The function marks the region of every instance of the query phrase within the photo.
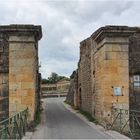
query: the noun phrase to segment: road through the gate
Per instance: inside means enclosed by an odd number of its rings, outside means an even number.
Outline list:
[[[107,139],[111,138],[109,135],[105,134],[105,133],[93,128],[86,123],[81,119],[67,109],[63,104],[63,102],[64,98],[48,98],[44,100],[45,102],[45,109],[42,116],[42,120],[41,124],[36,132],[33,134],[32,139],[38,139],[36,138],[43,139]]]

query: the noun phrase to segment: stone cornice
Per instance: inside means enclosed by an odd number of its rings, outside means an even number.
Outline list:
[[[18,25],[10,24],[12,25],[1,25],[0,28],[0,33],[4,33],[3,32],[12,35],[10,34],[17,35],[15,34],[22,35],[26,35],[34,33],[32,34],[34,34],[36,39],[39,40],[41,39],[42,35],[42,30],[40,25],[34,26],[36,25],[31,25],[25,24],[27,25],[22,25],[18,24],[20,25],[16,24]]]
[[[95,31],[91,36],[91,38],[97,42],[98,43],[106,37],[119,37],[117,36],[122,37],[128,37],[133,34],[137,32],[140,32],[140,28],[136,27],[120,26],[104,26],[106,27],[102,27]]]

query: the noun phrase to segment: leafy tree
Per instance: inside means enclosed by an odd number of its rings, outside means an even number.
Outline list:
[[[42,84],[46,84],[50,82],[49,81],[48,79],[42,79],[41,82]]]
[[[48,77],[48,79],[50,82],[51,83],[56,83],[58,80],[58,76],[59,78],[58,74],[57,74],[53,72],[53,74],[52,72],[50,77]]]
[[[42,84],[54,84],[58,82],[63,79],[67,80],[71,80],[70,79],[64,76],[59,76],[57,73],[53,72],[52,72],[49,78],[48,76],[48,79],[42,79]]]

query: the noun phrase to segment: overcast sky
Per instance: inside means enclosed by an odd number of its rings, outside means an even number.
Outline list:
[[[55,72],[61,75],[70,76],[73,70],[77,69],[77,63],[79,59],[79,42],[88,37],[96,30],[101,26],[110,25],[121,25],[136,26],[140,26],[140,1],[114,0],[115,1],[109,0],[110,1],[100,0],[68,0],[70,1],[62,0],[64,1],[56,0],[4,0],[0,0],[0,24],[37,24],[42,25],[43,37],[39,43],[39,55],[41,66],[40,72],[41,72],[43,77],[46,78],[52,73],[50,72]]]

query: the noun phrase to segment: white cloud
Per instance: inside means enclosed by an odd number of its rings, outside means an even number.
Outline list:
[[[118,25],[140,26],[139,16],[140,18],[140,1],[114,0],[107,0],[109,1],[101,0],[69,0],[65,1],[51,0],[10,0],[4,1],[0,0],[0,24],[38,24],[42,25],[43,33],[43,37],[39,43],[39,55],[42,66],[40,70],[42,73],[43,77],[47,77],[53,72],[64,75],[68,76],[77,68],[77,64],[79,57],[79,42],[88,37],[97,29],[101,26],[109,25],[113,24]]]

